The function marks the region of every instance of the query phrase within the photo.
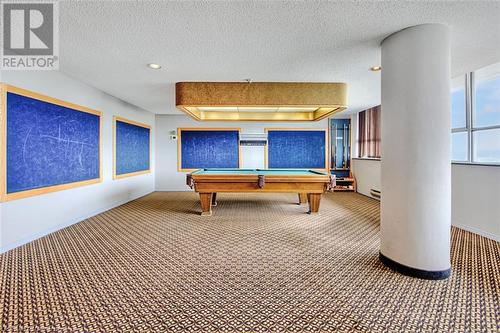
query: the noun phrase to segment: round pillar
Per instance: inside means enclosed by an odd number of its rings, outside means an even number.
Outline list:
[[[382,43],[381,158],[381,238],[380,259],[386,265],[406,275],[429,279],[445,279],[451,274],[450,253],[451,206],[450,113],[450,35],[448,27],[440,24],[425,24],[404,29],[386,38]]]

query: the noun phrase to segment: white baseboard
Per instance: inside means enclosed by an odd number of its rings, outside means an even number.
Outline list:
[[[24,239],[15,242],[2,247],[0,247],[0,254],[26,244],[40,238],[57,231],[72,225],[99,214],[119,206],[147,195],[155,191],[146,191],[145,193],[139,194],[129,199],[121,200],[115,202],[101,209],[94,211],[90,212],[90,213],[68,221],[68,222],[59,225],[48,229]]]
[[[370,195],[372,194],[366,194],[362,192],[356,191],[356,193],[357,193],[364,196],[377,201],[380,202],[380,198],[376,198],[372,196]]]
[[[468,231],[493,240],[499,242],[500,242],[500,236],[477,228],[457,223],[453,223],[452,226]]]
[[[158,192],[193,192],[193,190],[188,188],[177,189],[167,188],[169,189],[163,188],[156,188],[155,191]]]

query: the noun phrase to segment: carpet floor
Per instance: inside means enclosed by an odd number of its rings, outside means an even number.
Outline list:
[[[297,195],[220,194],[212,217],[200,217],[198,196],[192,192],[174,193],[156,192],[44,237],[0,256],[1,290],[1,332],[305,332],[500,332],[500,243],[455,228],[452,229],[452,275],[448,280],[430,281],[407,277],[391,271],[379,262],[379,202],[357,194],[337,193],[324,195],[318,216],[305,215],[307,208],[296,204]]]

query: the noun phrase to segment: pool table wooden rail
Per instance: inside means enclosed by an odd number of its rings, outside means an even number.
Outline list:
[[[302,175],[253,175],[245,174],[241,175],[219,174],[199,174],[193,173],[186,176],[187,185],[194,189],[200,196],[200,201],[202,208],[202,215],[211,215],[211,206],[216,204],[216,194],[219,192],[234,192],[238,193],[247,192],[278,193],[298,193],[299,200],[299,204],[309,203],[309,213],[313,214],[318,213],[321,198],[321,194],[330,188],[332,183],[332,179],[329,175],[320,173],[308,176]]]

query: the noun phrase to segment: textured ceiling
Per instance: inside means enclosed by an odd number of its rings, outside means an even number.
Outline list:
[[[500,2],[385,2],[265,1],[211,2],[160,1],[134,2],[129,1],[89,2],[65,1],[60,4],[60,47],[61,71],[130,103],[152,112],[181,114],[175,107],[174,83],[178,81],[240,81],[250,77],[253,81],[289,81],[348,82],[350,112],[377,105],[380,100],[380,72],[368,71],[371,66],[380,64],[380,41],[390,34],[409,26],[425,23],[446,23],[452,28],[452,73],[456,75],[500,60]],[[147,69],[146,63],[161,63],[163,70]]]

